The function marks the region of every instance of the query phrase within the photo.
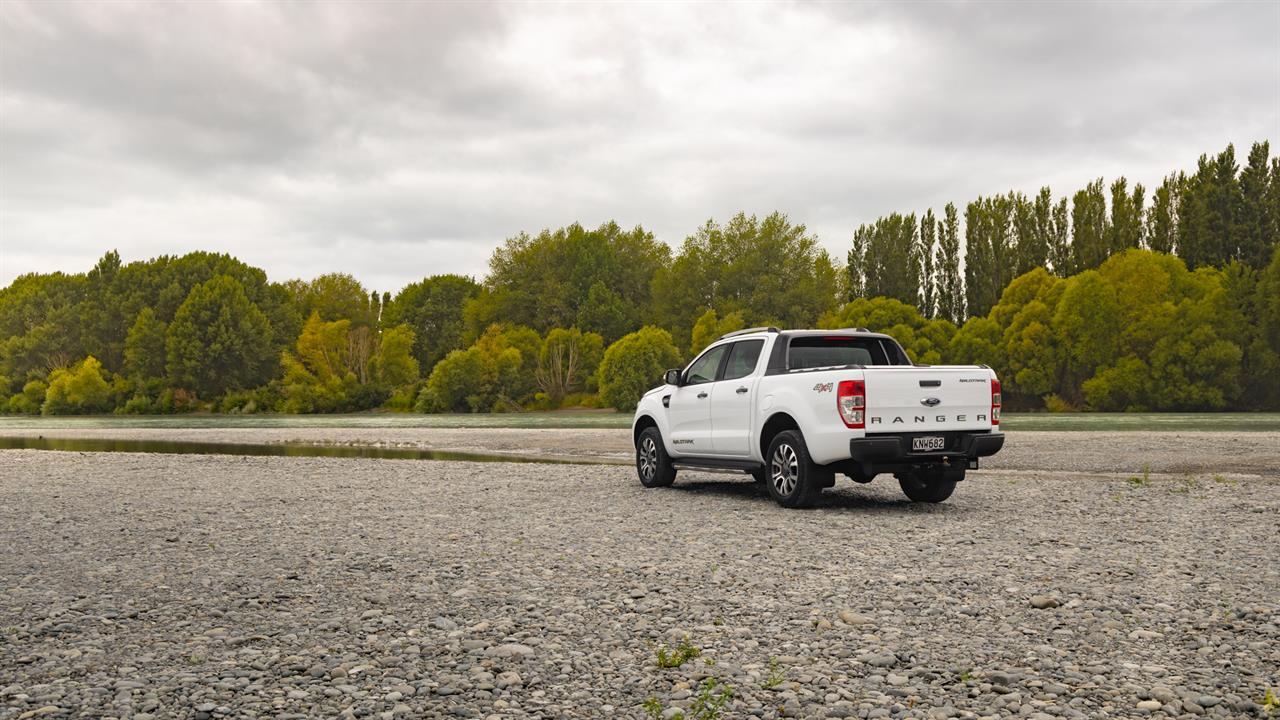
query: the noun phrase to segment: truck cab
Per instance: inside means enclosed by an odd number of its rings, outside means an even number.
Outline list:
[[[1002,447],[1000,382],[987,366],[915,366],[893,337],[860,329],[783,331],[776,328],[755,328],[725,335],[707,347],[686,367],[667,371],[662,384],[646,393],[638,404],[633,424],[637,472],[647,487],[670,485],[679,469],[725,470],[752,474],[782,506],[810,505],[841,473],[858,482],[869,482],[881,473],[893,473],[910,499],[937,503],[949,497],[968,470]]]

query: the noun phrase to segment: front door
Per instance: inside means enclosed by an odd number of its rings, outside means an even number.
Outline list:
[[[711,348],[693,362],[685,372],[680,387],[673,388],[668,406],[668,424],[670,429],[673,451],[680,455],[713,455],[711,431],[711,409],[710,395],[712,387],[728,348],[727,344]]]

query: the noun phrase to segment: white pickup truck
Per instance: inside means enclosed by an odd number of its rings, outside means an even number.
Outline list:
[[[915,366],[893,337],[860,329],[783,331],[770,327],[739,331],[720,337],[683,370],[667,370],[664,384],[646,393],[638,404],[633,424],[637,471],[644,487],[668,487],[682,468],[741,471],[764,483],[771,496],[785,508],[811,505],[824,488],[833,486],[837,471],[858,482],[870,482],[878,473],[894,473],[907,497],[916,502],[940,502],[948,498],[967,470],[977,468],[979,458],[997,453],[1005,442],[1000,428],[1001,386],[993,371],[985,366]]]

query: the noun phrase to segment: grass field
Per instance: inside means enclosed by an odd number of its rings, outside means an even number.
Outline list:
[[[604,411],[563,411],[534,413],[425,415],[417,414],[286,415],[268,414],[243,416],[200,414],[169,416],[76,416],[54,417],[0,416],[0,433],[7,429],[64,428],[288,428],[292,427],[419,428],[622,428],[630,427],[631,415]],[[1132,413],[1020,414],[1006,413],[1003,425],[1007,431],[1217,431],[1228,432],[1251,431],[1280,431],[1280,413]]]

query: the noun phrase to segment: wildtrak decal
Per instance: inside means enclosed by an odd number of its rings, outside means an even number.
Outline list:
[[[961,383],[986,383],[989,381],[985,378],[960,378],[958,381]]]

